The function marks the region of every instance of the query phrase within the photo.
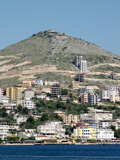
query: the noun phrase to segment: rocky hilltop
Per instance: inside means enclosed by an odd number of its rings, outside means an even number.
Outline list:
[[[18,43],[12,45],[0,51],[0,82],[3,86],[3,78],[4,80],[4,84],[7,79],[13,81],[17,82],[17,80],[21,81],[23,80],[36,78],[43,78],[48,80],[60,79],[67,82],[73,79],[74,76],[80,71],[75,67],[74,62],[75,56],[82,56],[88,63],[88,68],[89,72],[87,78],[90,79],[92,75],[96,75],[101,74],[108,75],[112,71],[116,71],[119,75],[120,69],[119,63],[120,59],[119,56],[111,53],[102,49],[94,44],[88,42],[81,39],[71,37],[63,33],[56,32],[55,30],[50,30],[41,32],[34,34],[30,37]]]

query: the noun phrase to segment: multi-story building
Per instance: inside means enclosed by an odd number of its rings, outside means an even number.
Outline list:
[[[113,140],[114,138],[114,131],[113,131],[110,129],[105,129],[100,128],[96,129],[96,139],[99,140],[103,141],[104,140]]]
[[[110,97],[108,95],[108,91],[106,90],[101,90],[99,94],[100,100],[102,101],[106,100],[110,100]]]
[[[96,123],[98,126],[99,121],[105,120],[103,121],[108,120],[112,120],[113,118],[113,116],[110,111],[105,111],[98,109],[91,109],[88,113],[82,114],[80,114],[80,119],[81,121],[90,123],[91,122]]]
[[[1,96],[0,94],[0,103],[9,103],[9,97],[7,96]]]
[[[34,90],[29,88],[27,89],[25,89],[23,93],[24,99],[27,100],[25,99],[30,99],[34,97]]]
[[[43,85],[43,80],[36,79],[35,81],[35,85]]]
[[[117,122],[114,120],[100,120],[99,123],[99,128],[110,128],[111,126],[115,126],[116,128]]]
[[[78,115],[74,115],[70,114],[68,115],[64,115],[63,118],[63,122],[67,124],[71,124],[71,123],[75,124],[80,122],[80,116]]]
[[[18,87],[10,87],[6,88],[6,96],[8,96],[10,100],[15,100],[23,98],[22,97],[22,93],[25,89],[26,88]]]
[[[115,102],[116,101],[120,101],[120,87],[118,86],[108,86],[107,85],[106,90],[101,90],[99,96],[100,96],[100,100],[102,101],[105,100],[109,100]]]
[[[53,97],[57,97],[61,95],[61,88],[59,84],[54,84],[51,88],[51,96]]]
[[[30,110],[37,108],[36,107],[36,103],[28,99],[29,100],[25,99],[27,100],[21,100],[17,101],[17,105],[19,105],[20,104],[24,109],[25,107]]]
[[[84,88],[79,88],[78,91],[79,96],[80,95],[84,93],[88,93],[93,94],[95,93],[95,89],[92,87],[86,87]]]
[[[88,103],[88,93],[85,93],[81,94],[80,100],[81,98],[81,103]]]
[[[83,59],[83,57],[81,56],[75,56],[75,66],[79,68],[80,64],[80,63]]]
[[[4,89],[0,88],[0,95],[2,96],[4,92]]]
[[[14,115],[14,119],[18,125],[21,123],[26,122],[27,118],[27,116],[26,115],[16,114]]]
[[[26,87],[30,87],[35,84],[34,80],[27,80],[22,82],[22,86],[23,88]]]
[[[87,61],[83,60],[82,56],[75,56],[75,66],[79,68],[81,72],[87,72]]]
[[[73,132],[72,136],[71,136],[73,140],[78,139],[84,140],[91,139],[95,139],[96,137],[96,128],[94,126],[86,125],[82,125],[73,130]]]
[[[45,135],[52,136],[50,135],[61,138],[65,137],[65,130],[62,126],[60,122],[46,122],[45,124],[41,125],[40,124],[37,128],[37,132],[41,135]]]
[[[84,82],[84,74],[82,72],[81,74],[77,74],[75,78],[75,81]]]
[[[80,82],[78,81],[72,81],[71,86],[71,88],[76,89],[78,89],[80,86]]]
[[[11,133],[9,132],[14,131],[18,130],[19,127],[18,126],[14,126],[12,123],[12,125],[2,124],[0,126],[0,137],[3,141],[5,138],[6,137],[11,135]]]
[[[98,103],[98,95],[96,94],[88,94],[88,103],[92,105],[97,105]]]
[[[6,136],[7,138],[7,134],[9,133],[9,125],[0,125],[0,137],[3,141]]]

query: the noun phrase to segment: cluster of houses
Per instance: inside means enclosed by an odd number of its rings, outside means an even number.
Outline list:
[[[0,88],[0,108],[5,108],[8,114],[14,114],[14,119],[16,123],[12,124],[8,124],[5,122],[0,123],[0,138],[4,140],[6,137],[11,136],[17,136],[21,138],[28,139],[31,137],[34,137],[36,142],[40,142],[44,141],[51,142],[51,141],[57,143],[63,141],[67,141],[74,142],[78,140],[83,141],[91,140],[106,141],[112,141],[115,139],[114,132],[111,128],[111,126],[114,126],[116,130],[120,128],[120,119],[113,120],[113,113],[109,111],[99,110],[101,109],[95,109],[92,107],[88,107],[88,113],[82,113],[78,115],[68,114],[59,110],[57,110],[53,113],[62,118],[63,122],[57,121],[50,121],[44,122],[40,125],[38,125],[36,129],[24,129],[24,131],[21,131],[20,124],[26,122],[28,118],[28,115],[24,115],[16,113],[14,113],[14,109],[18,107],[19,105],[23,108],[27,108],[30,114],[36,119],[40,118],[41,114],[36,114],[36,104],[33,98],[48,100],[54,100],[58,99],[63,101],[67,101],[71,97],[67,95],[62,95],[60,83],[56,82],[45,81],[38,79],[32,80],[25,81],[24,80],[21,87],[8,87],[4,89]],[[110,101],[115,103],[120,101],[120,86],[108,86],[103,90],[99,90],[94,87],[80,87],[78,82],[84,82],[84,73],[87,72],[87,62],[81,57],[76,56],[75,66],[79,68],[82,73],[76,75],[76,80],[71,83],[71,88],[76,90],[75,91],[78,99],[72,102],[77,103],[95,105],[99,105],[99,101],[100,102]],[[73,129],[69,135],[66,131],[70,125]],[[43,89],[40,87],[43,86]]]
[[[53,142],[58,143],[66,140],[67,141],[74,142],[77,140],[81,140],[79,141],[86,142],[87,140],[106,141],[114,141],[115,139],[114,135],[114,131],[112,131],[111,126],[113,126],[117,129],[120,129],[120,121],[119,119],[115,120],[113,120],[113,116],[111,112],[109,111],[104,111],[99,109],[95,109],[91,107],[89,107],[89,112],[78,115],[69,114],[67,115],[66,116],[65,112],[59,111],[55,111],[54,113],[63,118],[63,122],[53,121],[49,121],[45,122],[42,124],[37,126],[37,129],[24,129],[24,131],[21,131],[20,124],[22,122],[26,122],[28,116],[24,115],[20,115],[18,114],[14,115],[14,119],[16,120],[16,124],[8,124],[4,123],[0,125],[0,137],[4,140],[7,136],[11,136],[13,135],[13,131],[15,132],[14,136],[18,136],[21,138],[28,139],[31,137],[35,137],[35,141],[38,142],[44,142],[42,141]],[[73,126],[73,130],[70,135],[68,134],[67,136],[66,132],[66,128],[69,126]]]

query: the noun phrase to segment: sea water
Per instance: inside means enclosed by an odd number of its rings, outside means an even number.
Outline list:
[[[1,145],[0,148],[0,160],[120,160],[120,145]]]

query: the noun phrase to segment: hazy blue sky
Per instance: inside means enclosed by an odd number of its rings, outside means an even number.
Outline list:
[[[38,32],[50,29],[54,29],[59,32],[62,32],[74,37],[81,38],[89,42],[94,43],[104,49],[120,55],[120,0],[0,0],[0,49],[2,49],[9,45],[20,41],[29,37],[33,34]]]

